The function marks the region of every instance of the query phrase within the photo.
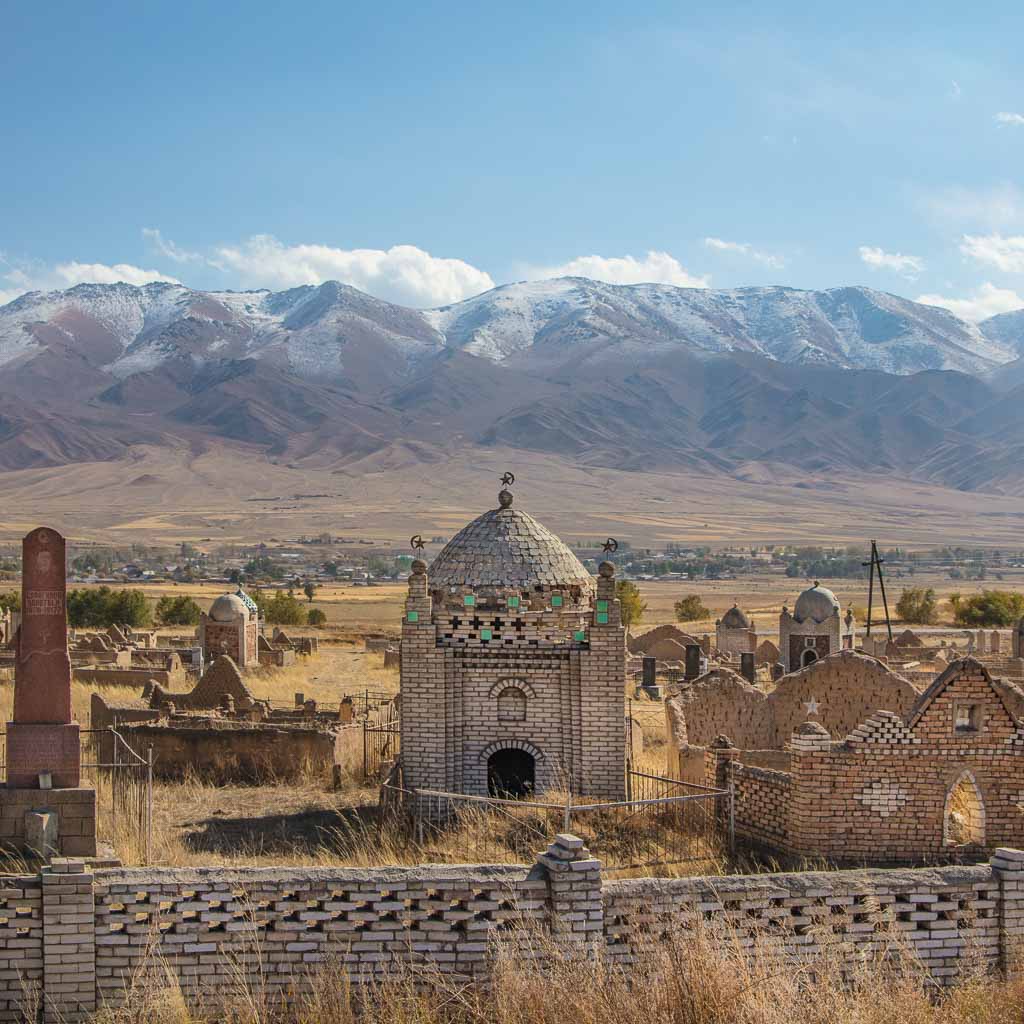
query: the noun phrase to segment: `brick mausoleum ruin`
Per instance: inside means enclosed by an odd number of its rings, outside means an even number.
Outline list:
[[[604,562],[596,582],[565,544],[525,512],[512,508],[512,495],[505,489],[499,496],[499,507],[480,516],[456,535],[428,568],[421,560],[414,561],[404,613],[401,649],[401,735],[403,779],[406,787],[479,795],[521,795],[551,787],[570,788],[578,794],[619,799],[625,796],[625,634],[615,593],[614,566]]]
[[[993,678],[982,663],[970,656],[953,662],[923,692],[872,656],[844,650],[781,678],[772,693],[762,692],[728,670],[716,670],[685,686],[666,702],[670,772],[690,781],[734,790],[736,835],[786,854],[868,863],[911,862],[974,858],[999,845],[1024,842],[1024,694],[1011,682]]]
[[[91,697],[91,723],[94,730],[114,727],[135,750],[152,750],[154,773],[161,778],[182,778],[191,773],[223,782],[249,782],[266,779],[286,781],[313,773],[331,775],[335,765],[344,763],[350,749],[359,745],[353,705],[348,698],[331,707],[318,705],[316,701],[299,699],[294,708],[276,708],[252,695],[233,660],[221,655],[190,691],[169,691],[157,684],[147,684],[136,699],[112,701],[98,692]]]

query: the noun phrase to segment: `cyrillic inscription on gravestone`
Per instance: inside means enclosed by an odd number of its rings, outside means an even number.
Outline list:
[[[54,530],[43,527],[32,532],[23,539],[22,619],[16,667],[14,713],[14,722],[67,724],[71,722],[71,668],[67,645],[66,610],[66,547],[64,538]]]
[[[11,788],[38,788],[40,773],[50,773],[54,788],[78,787],[80,779],[79,727],[72,722],[71,691],[71,667],[67,644],[66,607],[66,548],[64,538],[54,530],[40,527],[23,539],[22,616],[15,667],[14,716],[7,729],[7,785]]]

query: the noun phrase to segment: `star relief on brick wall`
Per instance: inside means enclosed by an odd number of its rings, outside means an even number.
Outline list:
[[[818,715],[820,705],[818,701],[812,696],[809,701],[803,702],[808,716]]]

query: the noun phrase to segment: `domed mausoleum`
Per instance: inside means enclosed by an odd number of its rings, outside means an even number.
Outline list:
[[[716,623],[716,647],[720,652],[736,655],[756,652],[758,641],[754,622],[734,603],[733,607],[726,612]]]
[[[457,534],[430,565],[414,561],[404,615],[401,654],[401,723],[404,784],[408,787],[480,795],[520,796],[555,786],[583,795],[620,799],[625,795],[625,634],[615,593],[614,565],[603,563],[596,581],[563,542],[525,512],[513,508],[512,495],[506,490],[499,495],[499,507],[480,516]]]
[[[214,600],[208,612],[200,616],[198,639],[203,652],[204,663],[210,664],[222,655],[228,655],[242,669],[258,663],[259,614],[255,603],[240,586],[236,592],[224,594]]]
[[[814,585],[799,594],[792,614],[784,605],[780,617],[780,654],[786,672],[796,671],[820,659],[844,649],[853,649],[855,642],[855,622],[852,609],[843,614],[838,600],[832,592],[815,581]]]

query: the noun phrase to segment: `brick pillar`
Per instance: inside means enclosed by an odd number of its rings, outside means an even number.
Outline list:
[[[95,906],[92,874],[86,871],[86,860],[77,858],[55,858],[41,873],[42,880],[44,1024],[74,1024],[87,1019],[96,1010],[95,933]]]
[[[705,751],[704,764],[705,785],[724,790],[729,789],[731,784],[731,762],[739,759],[740,752],[727,736],[719,735],[712,742]]]
[[[1000,885],[1000,906],[999,913],[1000,935],[1000,960],[1002,968],[1008,978],[1018,978],[1024,975],[1024,851],[1010,848],[997,848],[990,861],[994,875]]]
[[[600,861],[591,856],[582,839],[570,834],[557,834],[544,853],[538,855],[534,871],[546,875],[548,882],[551,935],[556,944],[564,948],[566,952],[575,951],[588,955],[594,954],[603,940],[604,920]]]

